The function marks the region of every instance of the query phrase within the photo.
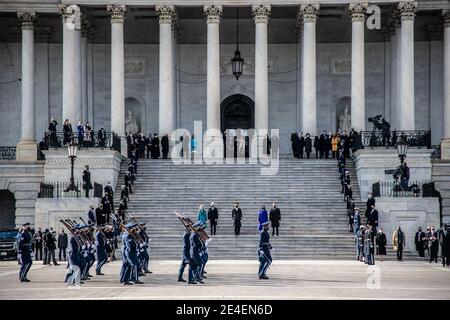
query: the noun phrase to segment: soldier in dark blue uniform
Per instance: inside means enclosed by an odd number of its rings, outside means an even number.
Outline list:
[[[129,280],[136,284],[144,284],[138,278],[138,270],[139,264],[138,251],[139,243],[137,243],[136,238],[138,235],[137,231],[138,227],[137,224],[131,223],[126,226],[130,231],[125,240],[127,244],[126,246],[127,252],[126,256],[127,256],[130,273],[129,271]]]
[[[178,276],[178,282],[185,282],[187,281],[183,279],[183,276],[186,265],[190,263],[190,242],[191,230],[190,230],[186,228],[185,232],[183,236],[182,257],[181,265],[180,266]],[[194,282],[193,272],[191,267],[189,267],[188,277],[189,281],[190,282]]]
[[[103,232],[105,228],[104,224],[103,226],[99,226],[99,230],[96,235],[96,246],[97,258],[96,275],[104,275],[101,271],[102,266],[106,263],[108,259],[106,251],[106,238]]]
[[[75,284],[78,288],[81,283],[81,259],[82,255],[80,250],[82,245],[81,241],[76,238],[80,235],[79,226],[75,226],[73,229],[74,236],[71,237],[70,242],[70,246],[71,248],[69,252],[69,269],[67,273],[66,277],[67,287]]]
[[[203,245],[197,233],[193,231],[190,236],[190,253],[189,270],[190,274],[192,272],[193,279],[188,282],[189,284],[204,283],[200,273],[202,264],[202,259],[200,255],[200,252],[203,246]]]
[[[23,229],[18,238],[18,256],[20,264],[21,264],[19,276],[20,282],[29,282],[31,281],[27,278],[27,274],[32,264],[32,251],[31,242],[30,227],[30,223],[26,223],[22,225]]]
[[[139,272],[141,275],[145,275],[147,273],[152,273],[152,272],[148,270],[149,258],[148,247],[149,249],[149,238],[145,231],[146,230],[145,223],[141,223],[139,226],[139,236],[143,241],[144,242],[140,244],[139,252],[138,257],[139,255]]]
[[[125,285],[130,285],[134,284],[130,281],[130,271],[127,254],[128,251],[127,246],[127,242],[128,232],[125,228],[122,234],[122,267],[120,273],[120,282],[124,284]]]
[[[266,275],[267,270],[272,262],[272,258],[270,252],[272,247],[269,241],[270,240],[270,236],[268,232],[269,226],[269,221],[262,223],[263,229],[260,234],[259,247],[259,260],[260,264],[258,273],[259,279],[270,279]]]

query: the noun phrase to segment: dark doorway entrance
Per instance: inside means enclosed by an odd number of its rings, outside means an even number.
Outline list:
[[[0,229],[15,229],[15,204],[16,200],[15,199],[14,194],[7,190],[0,190]]]
[[[223,132],[228,129],[249,129],[254,128],[254,102],[248,97],[240,94],[236,94],[226,98],[221,104],[221,131]]]

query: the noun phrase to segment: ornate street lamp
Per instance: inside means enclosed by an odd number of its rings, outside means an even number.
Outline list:
[[[72,136],[72,140],[70,144],[69,144],[67,148],[68,150],[68,154],[69,158],[71,161],[71,172],[70,185],[66,188],[64,192],[75,191],[78,193],[80,191],[74,182],[74,164],[76,157],[78,146],[78,145],[75,141],[74,136]]]
[[[237,81],[242,74],[243,72],[243,67],[244,61],[241,57],[239,49],[239,42],[238,37],[239,33],[239,29],[238,12],[239,8],[238,7],[236,11],[237,13],[237,17],[236,21],[237,23],[237,44],[236,48],[235,55],[231,60],[232,66],[232,70],[233,74],[236,78]]]
[[[397,145],[398,155],[399,158],[401,162],[402,165],[403,163],[405,158],[406,158],[408,146],[407,142],[403,139],[400,139],[400,140]]]

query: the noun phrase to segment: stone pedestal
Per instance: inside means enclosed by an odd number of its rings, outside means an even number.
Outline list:
[[[405,234],[406,243],[405,250],[413,252],[415,251],[414,237],[418,227],[421,226],[424,231],[428,225],[434,225],[437,230],[439,227],[439,202],[438,198],[425,198],[421,197],[415,198],[381,197],[376,199],[376,205],[379,212],[379,228],[383,228],[383,230],[386,235],[388,244],[392,244],[392,236],[394,231],[400,226]]]
[[[442,222],[445,223],[450,224],[450,160],[432,160],[432,178],[435,183],[435,188],[439,191],[442,198]]]
[[[22,141],[17,145],[16,150],[16,160],[21,161],[37,161],[37,145],[35,141]]]
[[[367,193],[372,191],[372,184],[380,180],[393,180],[392,175],[386,175],[384,170],[391,170],[400,165],[400,161],[398,157],[398,153],[396,149],[374,148],[376,149],[366,149],[358,150],[355,154],[355,165],[362,198],[364,201],[367,197]],[[430,159],[432,150],[424,149],[415,149],[409,148],[407,156],[405,160],[410,170],[410,181],[431,181],[431,163]]]
[[[115,189],[120,171],[120,164],[125,159],[119,152],[112,150],[102,150],[98,149],[94,150],[90,150],[78,150],[74,168],[74,177],[75,181],[82,181],[82,175],[85,165],[89,165],[91,173],[91,179],[92,183],[96,182],[102,184],[104,187],[109,181]],[[46,161],[44,169],[45,175],[45,182],[62,182],[69,181],[71,168],[66,150],[48,150],[43,151],[46,157]]]
[[[441,159],[446,160],[450,160],[450,138],[444,138],[441,143]]]

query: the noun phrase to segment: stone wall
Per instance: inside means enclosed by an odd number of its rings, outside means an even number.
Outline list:
[[[87,199],[85,198],[43,199],[41,198],[36,200],[36,214],[35,227],[37,228],[41,227],[43,229],[52,227],[56,232],[64,226],[60,222],[61,219],[67,218],[80,221],[79,217],[82,217],[87,223],[87,216],[90,205],[97,206],[101,199],[97,198],[91,198]]]
[[[40,190],[40,183],[44,181],[44,164],[40,162],[32,163],[22,163],[14,161],[0,161],[0,190],[8,190],[13,193],[16,201],[15,218],[16,228],[26,222],[30,222],[33,226],[35,222],[35,200]]]
[[[82,174],[85,165],[89,165],[91,173],[91,179],[92,183],[96,182],[102,184],[104,187],[109,181],[114,188],[115,188],[120,171],[120,165],[124,157],[116,151],[110,150],[91,149],[87,150],[78,150],[74,168],[74,177],[75,181],[82,181]],[[44,169],[45,175],[45,182],[68,182],[70,178],[70,172],[71,168],[70,161],[68,158],[66,149],[60,150],[48,150],[44,151],[46,157],[46,161]]]
[[[376,198],[376,206],[379,213],[379,227],[382,227],[387,237],[388,244],[392,244],[392,236],[397,227],[400,226],[405,233],[406,241],[406,245],[405,249],[414,252],[415,250],[414,237],[418,227],[421,226],[424,231],[427,226],[434,225],[437,230],[439,227],[439,202],[438,198],[418,198],[410,197],[406,198],[388,197]]]
[[[397,150],[396,149],[374,148],[376,149],[365,148],[367,149],[358,150],[355,155],[355,165],[362,199],[367,199],[367,193],[372,191],[372,184],[380,180],[393,180],[392,175],[386,175],[384,170],[391,170],[396,168],[400,163]],[[409,148],[406,160],[405,161],[410,169],[410,181],[418,180],[419,181],[431,181],[431,161],[430,163],[431,150],[423,149]]]
[[[442,222],[445,223],[450,224],[450,160],[432,160],[432,177],[435,184],[436,189],[440,192],[442,199]]]

